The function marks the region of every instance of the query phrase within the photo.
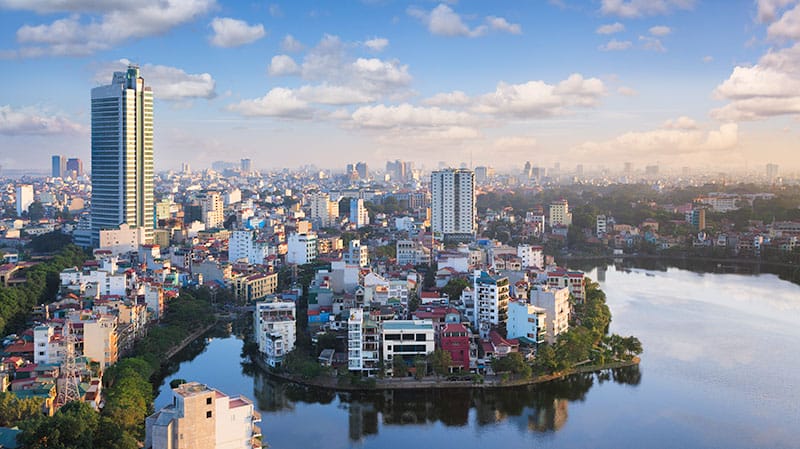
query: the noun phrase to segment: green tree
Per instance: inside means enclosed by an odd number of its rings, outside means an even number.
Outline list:
[[[533,372],[531,367],[520,353],[516,352],[513,352],[501,358],[492,359],[492,367],[495,372],[509,372],[523,378],[529,378]]]
[[[95,432],[97,431],[100,419],[99,414],[92,409],[86,402],[70,402],[61,407],[52,417],[44,417],[24,422],[19,428],[23,431],[18,437],[18,441],[23,448],[34,449],[56,448],[60,449],[81,448],[92,448]]]
[[[398,378],[407,377],[409,369],[402,356],[395,355],[392,361],[392,376]]]
[[[437,376],[444,376],[449,373],[452,362],[451,353],[440,348],[437,348],[428,356],[432,369]]]
[[[43,399],[39,398],[31,398],[19,399],[14,393],[8,392],[2,392],[0,395],[0,426],[5,427],[12,427],[17,425],[21,422],[30,419],[42,416]]]
[[[470,286],[469,281],[463,278],[452,278],[442,289],[442,291],[447,294],[451,301],[459,299],[463,290]]]

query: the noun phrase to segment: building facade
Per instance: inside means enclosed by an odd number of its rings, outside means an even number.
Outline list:
[[[475,204],[475,176],[473,171],[465,169],[448,169],[431,172],[431,222],[432,230],[436,236],[447,239],[464,240],[473,240],[477,229],[477,218]]]
[[[254,314],[254,329],[259,351],[267,364],[274,367],[281,365],[286,354],[294,349],[296,340],[296,311],[294,302],[274,300],[256,303]]]
[[[137,66],[129,66],[126,72],[114,72],[111,84],[94,88],[91,93],[91,158],[92,199],[91,210],[92,243],[98,245],[100,229],[118,229],[120,224],[126,223],[131,227],[144,228],[146,241],[151,242],[154,227],[153,170],[153,95],[150,87],[146,86]]]
[[[509,297],[509,282],[507,277],[494,277],[485,271],[475,270],[473,277],[473,325],[479,332],[481,338],[488,338],[490,331],[494,328],[506,323]]]

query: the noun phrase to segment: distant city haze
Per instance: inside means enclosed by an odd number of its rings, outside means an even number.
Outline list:
[[[50,172],[52,154],[82,159],[88,172],[91,162],[90,89],[110,83],[109,76],[135,62],[154,92],[154,169],[178,171],[187,160],[194,170],[209,168],[214,161],[250,159],[254,170],[305,166],[344,171],[344,161],[363,161],[381,170],[388,160],[414,161],[416,169],[437,170],[441,160],[450,166],[487,167],[519,173],[526,161],[548,169],[559,163],[563,172],[607,170],[622,171],[627,161],[636,173],[656,164],[664,171],[686,168],[702,172],[764,172],[767,163],[779,164],[781,176],[800,170],[800,69],[800,4],[795,0],[708,2],[689,0],[634,1],[450,2],[247,2],[192,0],[179,3],[150,0],[138,2],[0,1],[0,69],[5,77],[0,89],[0,165],[6,173]]]

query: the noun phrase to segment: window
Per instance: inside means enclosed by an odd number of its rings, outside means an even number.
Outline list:
[[[206,413],[206,417],[209,418],[213,417],[212,416],[212,411],[207,411]]]
[[[422,334],[416,334],[416,341],[422,341],[422,342],[426,341],[426,336],[423,332]]]
[[[213,398],[209,397],[207,398],[206,399],[206,404],[209,405],[212,403],[212,399]]]

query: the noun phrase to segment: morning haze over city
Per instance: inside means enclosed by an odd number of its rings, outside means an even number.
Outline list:
[[[797,448],[799,354],[793,349],[800,335],[800,0],[595,0],[485,1],[449,0],[245,1],[219,0],[0,0],[0,311],[0,448],[147,449],[493,447]]]

